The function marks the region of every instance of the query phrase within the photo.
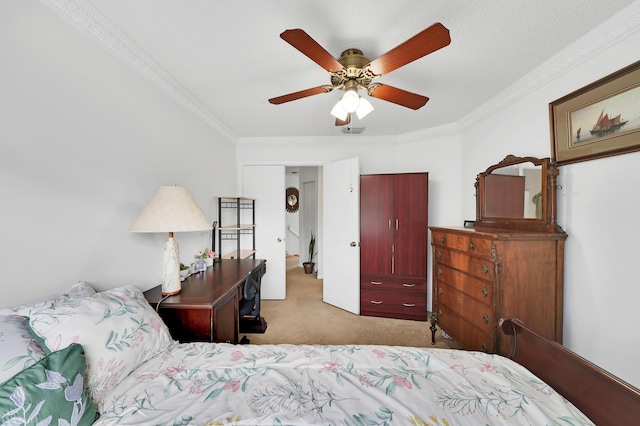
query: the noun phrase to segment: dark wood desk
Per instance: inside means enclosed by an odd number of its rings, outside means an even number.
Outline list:
[[[228,342],[237,343],[239,332],[239,318],[238,305],[242,295],[243,284],[248,274],[256,268],[263,268],[266,273],[266,264],[264,260],[255,259],[228,260],[224,259],[207,268],[206,272],[202,272],[191,275],[182,283],[182,289],[180,293],[162,300],[161,285],[144,292],[145,297],[154,309],[160,304],[157,310],[162,319],[166,323],[173,338],[182,342],[198,341],[215,342]]]

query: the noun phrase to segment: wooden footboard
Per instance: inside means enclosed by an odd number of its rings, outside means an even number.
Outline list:
[[[513,336],[511,351],[507,356],[528,369],[577,407],[597,425],[632,425],[640,421],[640,390],[618,378],[559,344],[547,339],[525,327],[521,321],[515,318],[500,319],[499,326],[504,334]]]

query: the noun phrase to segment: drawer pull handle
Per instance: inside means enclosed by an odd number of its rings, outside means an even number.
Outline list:
[[[371,304],[375,304],[377,305],[382,304],[382,301],[373,301],[372,299]]]
[[[484,323],[487,324],[489,323],[489,319],[488,315],[484,314],[482,318]]]
[[[482,291],[482,295],[483,297],[487,297],[488,295],[488,290],[485,288],[483,288]]]
[[[438,309],[437,314],[438,312],[438,316],[442,316],[443,314],[442,310],[440,309]]]
[[[407,303],[403,303],[403,306],[406,307],[413,307],[417,306],[415,304]]]
[[[437,252],[436,250],[436,257],[438,258],[442,257],[442,252],[438,250]]]
[[[443,245],[444,244],[446,240],[444,236],[442,237],[441,237],[440,241]]]
[[[377,281],[371,281],[371,284],[374,285],[381,285],[384,283]]]
[[[412,283],[403,283],[403,286],[406,287],[415,287],[416,285]]]
[[[488,268],[486,264],[483,264],[481,269],[484,274],[487,274],[488,272]]]
[[[471,250],[475,248],[475,246],[473,242],[472,241],[469,245],[469,249]]]
[[[443,289],[439,287],[438,290],[438,295],[442,295],[443,293]]]
[[[439,268],[438,267],[437,274],[437,275],[441,275],[443,273],[441,269]]]
[[[482,348],[484,352],[488,352],[488,347],[486,343],[483,343],[482,346]]]

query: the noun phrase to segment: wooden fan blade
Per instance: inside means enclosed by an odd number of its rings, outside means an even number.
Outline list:
[[[289,29],[280,34],[281,38],[329,72],[340,72],[344,67],[330,54],[320,45],[304,31],[301,29]]]
[[[451,40],[449,34],[449,30],[440,23],[436,23],[374,60],[368,66],[368,71],[377,76],[386,74],[444,47],[450,44]]]
[[[368,92],[370,96],[400,105],[415,110],[419,109],[428,102],[429,98],[421,95],[383,84],[371,84],[368,88]]]
[[[292,101],[306,97],[310,96],[329,92],[333,90],[333,86],[322,85],[324,86],[320,86],[295,92],[277,97],[269,99],[269,102],[276,105]]]
[[[342,126],[350,124],[351,118],[351,113],[348,113],[348,114],[345,120],[341,120],[338,118],[336,118],[335,122],[335,126]]]

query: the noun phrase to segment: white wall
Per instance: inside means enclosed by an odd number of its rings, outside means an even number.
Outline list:
[[[640,183],[640,151],[608,158],[588,161],[560,167],[558,182],[562,187],[558,192],[558,222],[568,235],[565,248],[564,345],[640,388],[640,371],[637,367],[637,354],[640,350],[640,336],[637,331],[640,315],[636,302],[640,297],[640,289],[636,266],[640,233],[637,220],[640,203],[637,187]],[[640,33],[636,33],[583,62],[577,62],[572,70],[525,96],[519,101],[463,132],[463,181],[475,180],[475,174],[508,154],[550,157],[549,103],[640,59]],[[475,212],[475,198],[463,191],[463,212],[468,216]]]
[[[0,219],[3,226],[3,243],[0,247],[2,308],[64,291],[78,280],[85,280],[99,289],[131,283],[145,290],[160,283],[164,234],[131,234],[128,229],[160,185],[177,184],[188,188],[211,220],[216,217],[214,195],[233,192],[235,171],[235,146],[221,137],[210,127],[154,85],[37,1],[0,1],[0,57],[2,61],[0,88],[0,190],[2,201]],[[175,234],[181,250],[181,259],[190,264],[196,251],[211,244],[208,232]]]
[[[361,174],[383,173],[430,172],[430,190],[429,223],[436,225],[462,225],[460,190],[460,162],[461,148],[459,135],[453,135],[434,137],[427,141],[418,139],[414,142],[399,141],[394,137],[381,138],[358,135],[344,138],[286,138],[275,140],[265,138],[251,139],[241,139],[238,145],[237,158],[240,165],[249,164],[320,165],[333,161],[354,157],[359,157]],[[470,190],[473,195],[473,182]]]

